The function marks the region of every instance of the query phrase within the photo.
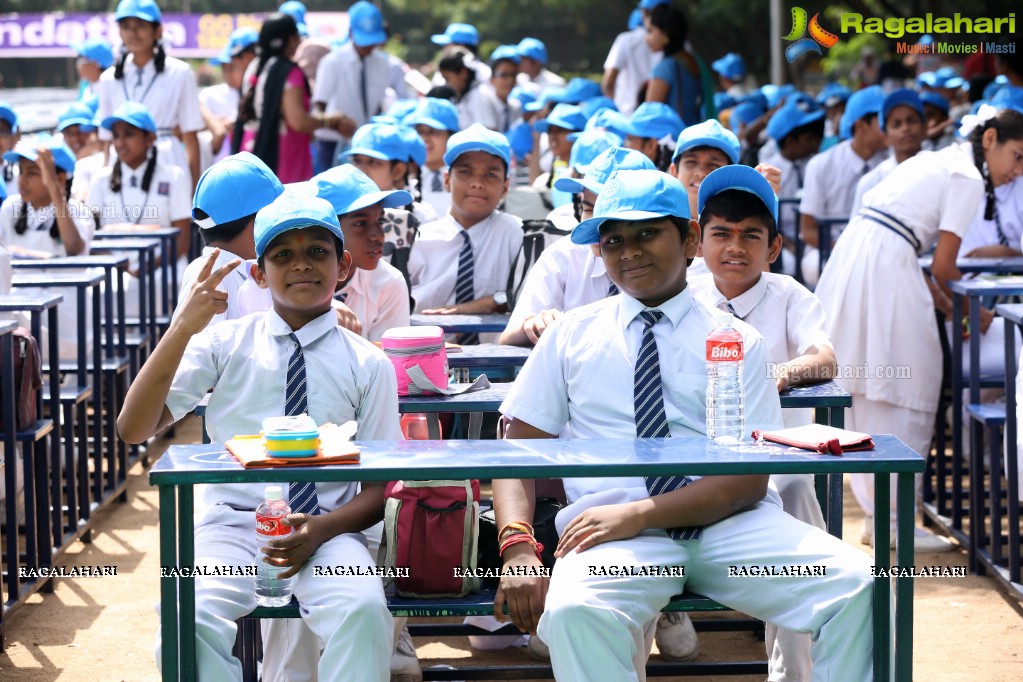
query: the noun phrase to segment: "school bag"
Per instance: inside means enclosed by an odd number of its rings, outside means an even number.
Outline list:
[[[385,488],[384,534],[378,564],[386,569],[395,569],[385,580],[385,585],[392,580],[398,595],[405,597],[425,598],[440,597],[461,597],[480,589],[480,579],[476,578],[480,489],[478,480],[439,480],[435,481],[390,481]]]
[[[485,577],[482,580],[483,586],[496,589],[500,581],[494,576],[499,575],[504,565],[500,555],[498,537],[499,530],[494,509],[490,508],[482,512],[480,519],[481,529],[478,556],[478,564]],[[532,523],[536,540],[542,545],[541,558],[544,567],[552,571],[555,563],[554,552],[558,545],[559,537],[555,524],[556,515],[565,506],[558,500],[551,497],[537,497],[535,504],[534,518]]]
[[[571,230],[565,230],[558,228],[551,220],[526,220],[522,222],[523,236],[523,243],[513,262],[509,276],[507,289],[509,309],[513,309],[523,286],[527,275],[529,271],[539,258],[543,250],[558,240],[571,234]]]
[[[24,327],[18,327],[13,331],[14,345],[14,374],[15,430],[19,431],[29,429],[38,418],[37,407],[38,392],[42,388],[41,359],[39,348],[35,338]],[[0,401],[0,431],[6,431],[9,426],[3,422],[5,411]]]

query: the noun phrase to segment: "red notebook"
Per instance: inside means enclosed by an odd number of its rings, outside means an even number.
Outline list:
[[[812,451],[822,454],[840,455],[845,451],[869,450],[874,448],[873,440],[869,434],[852,431],[819,424],[810,425],[773,431],[753,431],[753,437],[757,440],[762,439],[772,442]]]

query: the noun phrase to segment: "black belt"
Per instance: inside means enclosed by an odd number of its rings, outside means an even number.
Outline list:
[[[921,243],[912,230],[898,219],[884,212],[872,207],[863,207],[860,212],[860,216],[872,221],[883,226],[896,233],[910,244],[919,256],[921,252]]]

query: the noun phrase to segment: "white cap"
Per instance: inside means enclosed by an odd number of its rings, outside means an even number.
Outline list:
[[[732,313],[725,311],[716,311],[714,314],[714,321],[716,326],[729,325],[733,324],[733,317]]]
[[[283,500],[283,488],[279,485],[268,485],[265,489],[265,499],[270,501]]]

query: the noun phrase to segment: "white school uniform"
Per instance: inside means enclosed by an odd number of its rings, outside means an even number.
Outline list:
[[[540,71],[535,78],[530,78],[525,72],[520,72],[516,78],[516,84],[527,92],[535,95],[539,95],[543,89],[550,87],[564,87],[566,84],[566,79],[544,67]]]
[[[502,119],[503,108],[492,88],[488,84],[480,83],[475,83],[460,99],[457,105],[459,116],[459,126],[463,131],[475,123],[479,123],[492,130],[500,130]]]
[[[222,442],[236,435],[258,433],[263,418],[284,413],[286,368],[294,349],[290,328],[273,310],[266,313],[210,326],[190,340],[171,386],[166,405],[176,420],[191,412],[208,390],[214,388],[207,409],[207,427],[214,442]],[[326,645],[319,664],[319,679],[331,679],[339,669],[360,670],[360,679],[387,681],[392,631],[380,580],[371,576],[325,581],[312,574],[316,565],[341,564],[374,566],[360,532],[335,537],[320,546],[294,579],[294,593],[302,604],[302,619]],[[332,309],[294,332],[302,346],[306,368],[309,414],[318,424],[356,420],[359,424],[357,438],[365,440],[402,439],[397,417],[397,389],[392,366],[383,353],[364,340],[337,326]],[[210,679],[240,679],[240,662],[230,654],[236,628],[233,621],[255,608],[252,577],[199,577],[196,582],[197,658],[200,672]],[[251,565],[255,550],[253,510],[263,498],[264,484],[210,484],[206,490],[207,513],[196,527],[196,564]],[[356,483],[316,483],[316,493],[321,511],[327,513],[350,501],[359,489]],[[334,635],[344,625],[343,637]]]
[[[644,679],[642,672],[659,610],[685,586],[757,617],[796,630],[811,632],[825,642],[817,651],[816,664],[821,679],[842,675],[851,679],[870,679],[870,624],[872,595],[867,557],[824,532],[801,523],[783,512],[773,491],[752,508],[705,527],[699,540],[675,541],[656,528],[629,539],[601,544],[557,560],[538,633],[549,646],[557,680]],[[570,312],[545,333],[513,385],[500,411],[549,433],[559,433],[565,425],[575,438],[635,438],[636,430],[633,401],[634,365],[641,341],[643,304],[624,294]],[[673,437],[702,435],[706,433],[704,339],[713,326],[711,313],[686,290],[658,307],[666,317],[652,328],[658,344],[665,412]],[[765,342],[750,326],[737,322],[745,341],[744,380],[747,428],[773,428],[782,422],[776,387],[761,370],[769,358]],[[588,507],[629,502],[649,496],[642,477],[564,479],[569,506],[556,517],[559,530]],[[727,565],[773,563],[825,563],[828,568],[826,578],[776,580],[768,583],[727,578]],[[686,565],[685,577],[592,576],[588,566]],[[836,608],[824,610],[808,608],[812,603],[828,603]]]
[[[151,59],[140,69],[134,66],[133,56],[129,55],[125,63],[123,79],[114,79],[115,66],[104,71],[98,82],[99,102],[97,121],[109,117],[124,101],[138,101],[146,106],[158,128],[158,139],[157,146],[165,162],[183,169],[190,188],[192,179],[187,155],[184,145],[174,134],[175,127],[182,133],[197,132],[205,127],[199,107],[198,90],[195,75],[187,63],[170,56],[166,57],[164,70],[158,74],[155,69],[155,60]],[[100,127],[98,131],[101,140],[112,141],[112,132]]]
[[[663,53],[652,51],[646,43],[644,27],[639,27],[619,34],[615,38],[604,64],[605,71],[611,68],[618,69],[618,74],[616,80],[614,101],[620,113],[627,116],[638,106],[637,100],[640,87],[649,79],[654,67],[663,58]]]
[[[422,201],[433,209],[438,218],[447,214],[451,204],[451,194],[444,187],[444,177],[447,167],[443,166],[436,170],[432,170],[424,166],[420,170],[421,180],[421,191]],[[433,189],[439,186],[439,190]]]
[[[473,247],[474,261],[474,298],[481,298],[506,289],[512,265],[522,246],[523,235],[520,219],[495,209],[491,215],[466,230],[449,215],[421,227],[409,261],[409,270],[417,311],[454,305],[459,256],[464,242],[461,233],[467,231]]]
[[[368,123],[370,118],[380,113],[383,109],[391,74],[391,67],[387,53],[377,48],[363,60],[356,51],[353,44],[349,42],[325,56],[318,64],[312,97],[313,102],[323,103],[325,113],[343,113],[353,118],[358,127]],[[344,137],[334,130],[324,128],[314,131],[314,137],[318,140],[340,141]],[[366,71],[366,101],[364,106],[361,89],[361,74],[364,67]]]
[[[125,223],[171,227],[173,222],[191,218],[191,188],[188,171],[164,162],[165,157],[158,153],[156,166],[147,192],[141,187],[148,160],[134,170],[121,162],[121,191],[113,192],[110,188],[110,179],[113,172],[113,166],[103,168],[94,173],[89,194],[89,206],[99,212],[101,226],[110,224]]]
[[[226,292],[228,296],[226,312],[215,314],[209,323],[212,324],[245,316],[240,305],[239,293],[244,283],[250,279],[247,264],[244,260],[241,264],[228,273],[216,288],[220,291]],[[181,277],[181,285],[178,297],[178,305],[173,314],[177,316],[191,289],[210,256],[217,247],[204,246],[201,256],[187,265]],[[226,265],[230,262],[241,257],[225,249],[221,248],[214,265],[214,271]]]
[[[1023,233],[1023,183],[1017,180],[994,188],[999,221],[1008,246],[1019,249]],[[984,220],[984,214],[986,201],[982,201],[960,246],[959,257],[965,257],[977,247],[999,245],[998,227],[995,220]]]
[[[801,197],[809,157],[792,161],[785,157],[776,150],[771,155],[761,156],[760,162],[777,167],[781,172],[781,176],[778,197],[788,199]],[[787,241],[792,241],[795,237],[798,227],[795,223],[792,208],[786,205],[780,212],[780,228],[782,233]]]
[[[882,182],[898,164],[894,155],[891,155],[862,177],[860,179],[857,184],[853,202],[850,212],[850,216],[857,214],[862,206],[865,194]]]
[[[77,159],[75,165],[75,171],[72,181],[72,197],[88,205],[88,197],[91,187],[92,176],[105,166],[105,156],[101,151],[97,153]]]
[[[199,101],[204,106],[215,116],[223,120],[231,122],[236,122],[240,99],[240,92],[226,83],[222,83],[204,88],[199,93]],[[229,134],[223,143],[220,150],[211,160],[209,164],[204,164],[205,167],[230,155],[231,140]]]
[[[355,273],[346,285],[336,294],[345,296],[344,304],[351,309],[363,325],[362,337],[370,341],[379,341],[385,331],[392,328],[410,326],[409,290],[401,272],[382,259],[374,270],[355,269]]]

